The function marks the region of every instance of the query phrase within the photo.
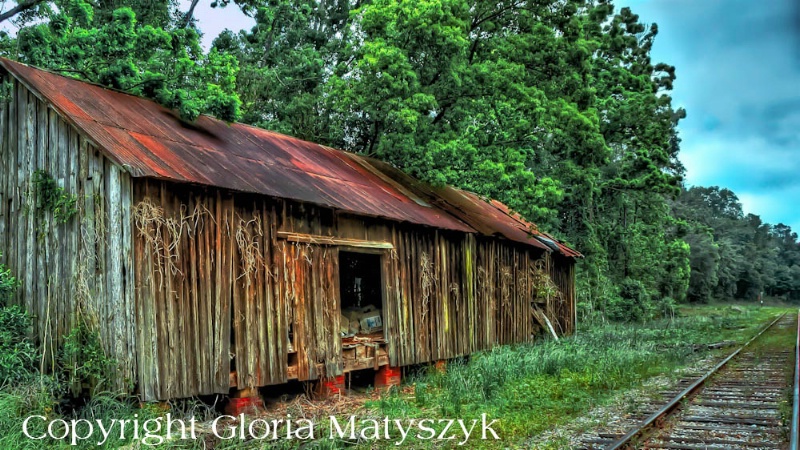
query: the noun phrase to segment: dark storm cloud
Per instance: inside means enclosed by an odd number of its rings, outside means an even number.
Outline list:
[[[770,223],[784,222],[800,231],[800,210],[793,205],[800,203],[800,0],[618,0],[618,6],[628,6],[646,22],[658,22],[660,32],[653,50],[654,60],[676,65],[678,77],[673,95],[676,104],[687,108],[688,116],[680,125],[683,140],[681,158],[686,166],[688,183],[703,185],[719,185],[731,188],[738,194],[748,212],[759,214]]]
[[[756,127],[756,131],[762,133],[769,141],[777,147],[791,148],[800,150],[800,115],[800,96],[781,100],[764,105],[760,109],[755,111],[745,110],[742,114],[745,119],[751,119],[751,123]]]

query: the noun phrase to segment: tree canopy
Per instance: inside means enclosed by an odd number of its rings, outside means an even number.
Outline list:
[[[229,121],[236,120],[328,145],[380,158],[433,185],[449,184],[498,199],[587,255],[580,264],[579,293],[584,311],[621,319],[634,319],[669,311],[676,302],[729,298],[753,299],[763,292],[797,298],[800,294],[800,251],[796,235],[788,226],[763,224],[757,216],[744,214],[736,195],[728,189],[684,186],[678,126],[687,112],[673,106],[671,95],[677,68],[650,59],[658,25],[642,23],[630,8],[615,8],[611,0],[273,0],[233,2],[256,20],[253,29],[221,33],[208,51],[202,50],[192,11],[180,12],[172,0],[57,0],[37,3],[24,11],[18,34],[0,38],[2,53],[14,59],[152,99],[177,110],[186,121],[207,113]]]
[[[169,19],[169,4],[160,5],[151,0],[134,2],[130,5],[120,6],[121,2],[101,2],[98,6],[83,0],[59,0],[40,13],[41,19],[21,28],[14,39],[5,38],[2,48],[5,55],[29,64],[155,100],[178,111],[184,119],[193,120],[201,113],[211,114],[224,120],[233,121],[240,119],[240,101],[235,90],[238,63],[235,57],[214,51],[204,52],[200,45],[200,36],[195,28],[175,26]]]

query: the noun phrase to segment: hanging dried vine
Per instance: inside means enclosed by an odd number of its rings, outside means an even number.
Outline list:
[[[156,205],[150,198],[146,198],[133,207],[132,211],[135,225],[138,232],[149,246],[151,254],[155,257],[155,269],[160,277],[160,286],[163,286],[164,276],[180,274],[178,267],[180,243],[184,235],[191,238],[203,225],[206,217],[214,220],[210,211],[203,204],[196,204],[192,212],[188,214],[188,206],[182,204],[179,209],[177,217],[167,217],[163,208]]]
[[[241,261],[242,274],[237,279],[245,278],[247,287],[251,285],[253,274],[261,268],[266,267],[265,263],[264,250],[262,242],[264,236],[261,216],[254,214],[252,220],[246,221],[240,217],[238,225],[236,228],[235,237]]]
[[[422,320],[424,320],[428,311],[428,307],[432,290],[435,280],[435,276],[433,272],[433,265],[427,253],[422,251],[420,258],[420,266],[421,268],[420,273],[422,293],[422,303],[423,307],[422,314]]]

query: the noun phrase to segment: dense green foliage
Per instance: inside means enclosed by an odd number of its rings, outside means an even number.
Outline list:
[[[31,325],[31,319],[19,306],[0,307],[0,386],[29,380],[37,361],[37,355],[35,347],[28,338]]]
[[[117,361],[106,355],[101,343],[99,334],[84,322],[81,322],[67,335],[59,356],[59,362],[64,380],[68,385],[72,386],[73,392],[78,395],[83,394],[83,386],[89,386],[92,395],[107,390],[111,388],[106,384],[108,380],[114,379],[117,368]]]
[[[235,80],[238,69],[236,60],[231,56],[212,51],[206,53],[200,46],[198,30],[178,27],[165,20],[163,14],[147,13],[142,15],[152,23],[137,20],[135,9],[141,10],[143,5],[138,2],[109,12],[107,3],[96,5],[80,0],[58,0],[40,20],[20,29],[15,40],[4,40],[3,51],[6,56],[37,66],[156,100],[168,107],[176,109],[184,119],[193,120],[201,113],[211,114],[225,120],[234,121],[240,117],[240,102],[235,91]]]
[[[31,338],[33,319],[28,312],[11,301],[13,295],[19,286],[19,282],[4,265],[0,265],[0,387],[7,388],[16,384],[24,384],[36,379],[42,389],[50,389],[50,395],[57,395],[58,381],[63,381],[73,386],[73,392],[78,395],[83,394],[83,387],[89,387],[95,393],[107,388],[104,383],[113,378],[117,362],[107,357],[100,342],[99,334],[83,321],[65,337],[65,341],[59,352],[57,371],[50,375],[40,374],[38,364],[43,356]],[[43,172],[36,172],[39,184],[49,185],[55,182]],[[62,190],[56,189],[50,197],[56,199],[65,195]],[[46,384],[44,378],[49,379]]]
[[[628,8],[616,9],[610,0],[430,0],[407,2],[388,0],[271,0],[234,2],[257,22],[251,30],[221,33],[207,53],[200,48],[195,23],[170,0],[118,0],[89,3],[82,0],[53,0],[30,10],[17,36],[0,38],[3,52],[13,58],[154,99],[176,110],[189,121],[204,113],[253,124],[342,149],[377,156],[432,184],[447,183],[498,199],[586,254],[578,275],[580,303],[584,317],[634,321],[671,313],[676,303],[734,297],[755,300],[760,292],[797,299],[800,269],[797,236],[785,225],[770,226],[732,206],[712,204],[736,198],[730,191],[720,190],[728,199],[705,195],[706,188],[684,188],[677,125],[686,112],[673,107],[670,92],[676,79],[675,67],[652,61],[650,53],[659,29],[644,23]]]
[[[18,281],[4,265],[0,264],[0,387],[28,380],[34,371],[37,354],[35,347],[29,339],[29,333],[32,322],[30,316],[18,306],[10,306],[9,301],[19,285]]]
[[[15,291],[19,283],[19,282],[5,265],[0,264],[0,306],[6,306],[11,296]]]
[[[677,158],[679,141],[675,127],[685,112],[672,109],[669,95],[676,69],[664,64],[652,64],[649,55],[658,27],[642,25],[628,8],[617,12],[608,1],[519,1],[443,0],[420,2],[375,1],[371,2],[272,0],[256,14],[256,26],[248,32],[225,33],[215,40],[214,49],[237,56],[241,69],[237,82],[245,121],[322,143],[382,158],[418,177],[435,184],[449,183],[500,200],[581,250],[587,256],[580,274],[582,301],[586,311],[618,319],[642,319],[670,311],[675,303],[685,300],[690,276],[689,245],[681,238],[669,202],[679,193],[683,169]]]
[[[704,301],[715,298],[722,299],[727,298],[756,299],[761,295],[782,296],[795,300],[800,298],[800,247],[797,233],[792,231],[790,227],[780,224],[773,226],[765,223],[756,215],[744,214],[741,203],[732,191],[715,187],[694,187],[683,192],[673,207],[674,213],[680,222],[680,227],[691,247],[691,276],[688,294],[689,300]]]

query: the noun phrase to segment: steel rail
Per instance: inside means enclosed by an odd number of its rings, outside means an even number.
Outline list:
[[[790,450],[798,450],[798,435],[800,424],[800,310],[798,313],[798,318],[797,337],[795,351],[793,393],[793,406],[792,421],[790,435]]]
[[[631,448],[634,440],[644,435],[645,432],[653,427],[659,425],[670,414],[679,407],[682,401],[698,391],[706,382],[712,376],[743,350],[785,316],[785,312],[778,317],[760,331],[743,345],[719,363],[707,373],[673,398],[664,406],[646,419],[637,427],[633,429],[615,442],[606,447],[606,450],[618,450]]]

